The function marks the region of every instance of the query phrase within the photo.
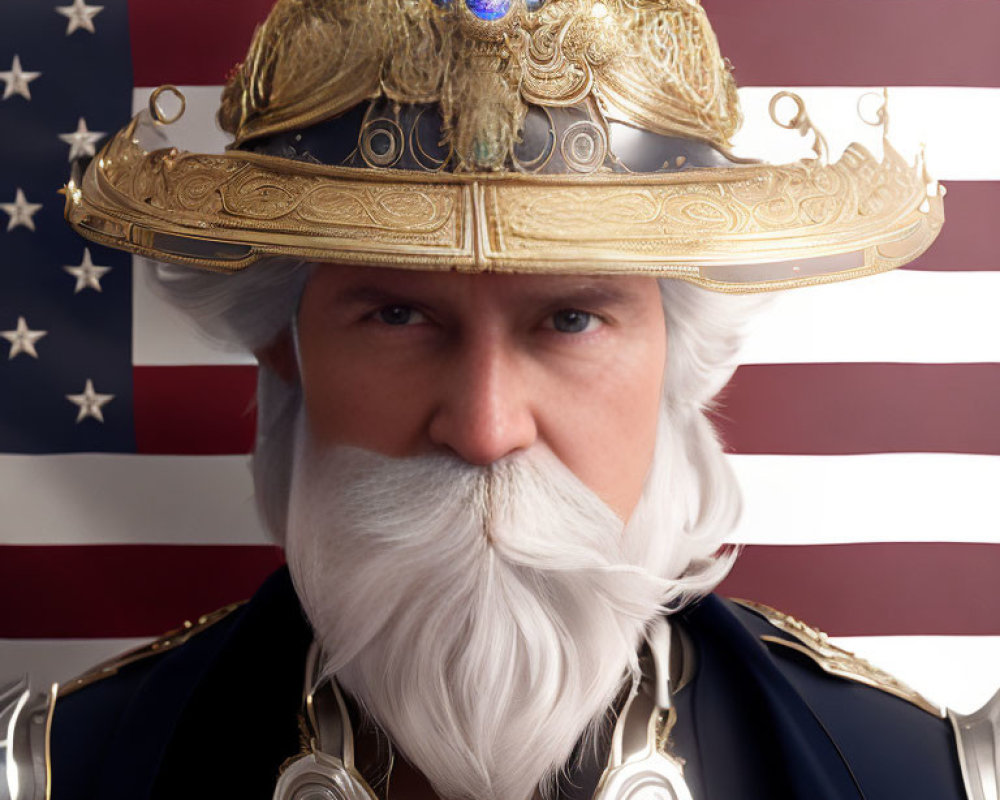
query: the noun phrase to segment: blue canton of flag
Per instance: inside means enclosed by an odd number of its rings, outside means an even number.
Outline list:
[[[127,3],[122,0],[104,0],[104,6],[87,5],[81,0],[64,5],[36,0],[4,0],[0,9],[0,278],[0,453],[134,452],[131,337],[131,263],[126,254],[83,242],[62,219],[63,199],[58,193],[69,177],[72,157],[89,157],[130,114],[132,79]]]

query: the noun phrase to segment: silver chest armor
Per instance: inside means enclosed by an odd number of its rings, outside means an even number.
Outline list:
[[[55,693],[34,691],[26,676],[0,687],[0,800],[43,800],[49,796],[48,739]]]
[[[675,721],[670,692],[670,631],[666,619],[660,618],[649,634],[649,669],[643,669],[642,678],[634,683],[614,729],[608,761],[592,800],[693,800],[683,778],[683,763],[669,753],[669,735]],[[317,680],[320,653],[314,643],[307,660],[306,693],[304,715],[310,735],[311,752],[291,763],[280,776],[273,796],[274,800],[376,800],[376,795],[355,767],[353,731],[344,698],[334,680]]]
[[[676,717],[670,699],[669,669],[670,633],[665,619],[650,635],[641,681],[634,684],[614,730],[609,759],[592,800],[692,800],[683,779],[683,764],[669,753],[669,736]],[[305,717],[310,736],[311,752],[291,763],[280,776],[273,800],[376,800],[375,794],[354,766],[354,738],[345,702],[335,682],[316,680],[320,654],[314,644],[307,659]],[[49,800],[51,793],[49,739],[58,690],[40,691],[26,676],[0,686],[0,800]],[[981,710],[965,716],[949,711],[968,800],[1000,800],[1000,691]]]
[[[955,733],[961,768],[969,800],[1000,800],[1000,692],[996,693],[982,709],[970,715],[949,714]]]

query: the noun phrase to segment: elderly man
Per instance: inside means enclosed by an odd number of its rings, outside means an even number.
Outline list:
[[[682,0],[654,2],[419,0],[409,4],[280,0],[227,87],[219,119],[235,143],[224,157],[144,150],[145,120],[136,118],[67,189],[67,217],[89,238],[182,265],[160,269],[161,289],[203,328],[255,352],[261,365],[255,476],[262,513],[289,560],[247,604],[215,614],[58,689],[47,701],[23,693],[8,709],[8,792],[14,797],[439,798],[443,800],[825,798],[981,798],[994,785],[996,710],[951,718],[891,677],[831,645],[814,629],[768,608],[730,603],[710,594],[734,558],[720,547],[739,514],[739,493],[704,411],[731,374],[742,322],[757,303],[733,295],[847,278],[896,267],[924,251],[941,225],[940,197],[888,147],[882,163],[855,145],[835,165],[816,159],[781,168],[741,161],[725,149],[739,118],[733,85],[701,7]],[[791,95],[792,127],[811,130],[800,101]],[[152,99],[153,121],[165,124],[167,87]]]

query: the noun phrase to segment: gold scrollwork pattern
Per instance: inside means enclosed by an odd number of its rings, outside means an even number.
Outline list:
[[[552,0],[531,13],[523,0],[514,0],[510,14],[492,23],[474,19],[461,2],[448,10],[429,0],[280,0],[255,35],[245,60],[234,72],[224,90],[219,123],[239,144],[254,137],[302,128],[341,113],[364,100],[382,97],[401,103],[440,103],[448,142],[453,146],[457,170],[506,170],[529,104],[564,107],[592,99],[612,118],[663,134],[693,136],[725,148],[740,119],[734,82],[701,5],[687,0]],[[376,157],[372,166],[387,167]]]
[[[813,159],[781,166],[751,165],[675,173],[488,176],[333,167],[238,151],[220,155],[187,154],[171,149],[144,152],[130,126],[117,135],[92,163],[81,186],[67,187],[67,217],[84,236],[163,259],[206,264],[212,258],[157,249],[156,236],[197,240],[244,248],[236,263],[208,263],[213,268],[238,269],[267,254],[294,255],[319,260],[445,269],[654,273],[696,280],[702,265],[778,262],[863,251],[865,271],[882,271],[914,257],[931,243],[943,220],[940,193],[929,194],[921,164],[910,165],[890,147],[880,163],[860,145],[852,145],[834,165]],[[569,125],[560,147],[563,157],[585,170],[601,159],[601,129],[588,121],[584,126]],[[739,284],[741,292],[777,287]],[[715,279],[706,277],[703,284],[726,291]],[[813,280],[791,276],[792,285]],[[580,144],[577,134],[595,137]]]
[[[734,258],[740,247],[764,247],[768,236],[775,244],[785,237],[820,237],[823,233],[852,227],[856,233],[871,234],[892,223],[901,208],[915,208],[927,194],[920,174],[909,168],[895,151],[888,151],[884,162],[879,163],[858,145],[833,166],[810,161],[776,167],[720,170],[717,182],[669,180],[637,187],[624,182],[579,186],[511,187],[496,187],[497,217],[503,221],[500,231],[507,246],[531,247],[533,241],[560,239],[583,246],[608,242],[662,242],[661,247],[711,236],[716,248],[733,248]]]
[[[166,150],[145,154],[126,137],[120,137],[102,155],[103,175],[132,209],[173,210],[197,222],[197,227],[249,228],[258,227],[306,235],[322,233],[329,226],[347,229],[375,231],[375,235],[406,241],[423,238],[438,245],[455,241],[455,186],[400,187],[392,184],[369,184],[351,181],[338,183],[321,174],[289,174],[226,155],[198,155]]]

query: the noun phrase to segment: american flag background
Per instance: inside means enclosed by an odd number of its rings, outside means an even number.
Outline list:
[[[756,324],[715,419],[747,495],[745,518],[732,540],[747,546],[721,592],[765,602],[807,620],[942,703],[971,712],[1000,684],[1000,259],[996,238],[1000,215],[1000,3],[986,0],[703,0],[725,55],[734,63],[746,123],[734,143],[737,153],[783,162],[810,154],[810,142],[771,123],[766,103],[782,87],[798,92],[836,155],[854,139],[879,152],[882,132],[858,119],[858,99],[888,86],[891,140],[907,156],[925,148],[931,173],[947,186],[945,229],[935,246],[908,268],[869,279],[784,293]],[[220,151],[227,141],[213,120],[222,84],[270,6],[266,0],[0,0],[0,679],[28,671],[44,682],[67,679],[98,660],[234,600],[246,598],[281,559],[255,517],[247,455],[253,442],[255,367],[250,358],[203,341],[150,291],[147,263],[77,239],[62,219],[62,197],[71,157],[93,153],[163,83],[177,84],[187,98],[187,114],[165,133],[185,150]]]

